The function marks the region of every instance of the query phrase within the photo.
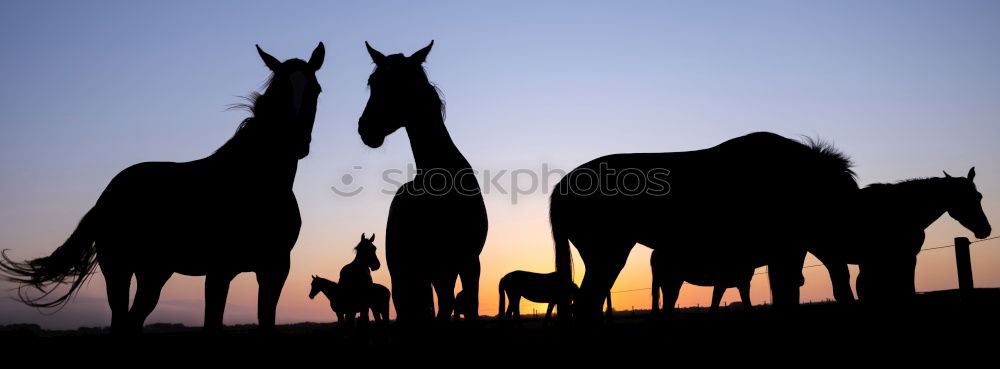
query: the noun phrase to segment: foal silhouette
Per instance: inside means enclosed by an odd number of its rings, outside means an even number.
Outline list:
[[[67,302],[99,264],[105,280],[114,333],[138,332],[158,301],[162,287],[174,273],[206,276],[205,330],[221,330],[229,283],[240,272],[255,272],[259,286],[258,315],[260,328],[267,331],[274,328],[276,306],[290,267],[289,254],[299,234],[301,219],[292,188],[298,161],[308,155],[320,86],[314,74],[322,65],[325,52],[321,42],[308,61],[293,59],[281,62],[257,47],[260,57],[273,73],[263,94],[252,94],[251,116],[243,121],[233,137],[209,157],[190,162],[146,162],[129,167],[116,175],[66,242],[49,256],[23,262],[13,261],[4,253],[0,268],[7,280],[20,283],[19,296],[28,305],[38,307],[58,307]],[[130,310],[129,303],[130,282],[134,274],[137,280],[137,292]],[[69,291],[55,299],[48,299],[61,284],[69,284]],[[42,291],[41,296],[29,296],[28,288]]]
[[[402,127],[406,129],[418,172],[413,180],[399,188],[389,209],[386,239],[386,257],[391,279],[398,322],[430,321],[434,316],[432,286],[438,297],[438,320],[449,320],[454,308],[456,278],[460,275],[463,288],[470,297],[470,311],[478,311],[478,295],[480,272],[479,255],[484,246],[488,227],[486,211],[479,185],[471,166],[453,142],[444,124],[442,102],[435,87],[429,82],[422,65],[433,46],[433,42],[409,57],[398,54],[386,56],[365,44],[376,67],[369,79],[370,97],[359,122],[358,131],[364,143],[373,148],[381,147],[386,137]],[[477,314],[471,314],[466,319],[477,319]]]
[[[560,309],[559,314],[570,315],[572,308],[571,304],[578,293],[579,288],[576,284],[563,278],[556,272],[544,274],[517,270],[509,273],[502,278],[498,284],[499,296],[499,307],[498,316],[502,321],[512,317],[515,321],[520,319],[520,301],[522,297],[533,302],[548,303],[544,322],[549,323],[553,310],[557,305]],[[607,316],[610,320],[613,310],[610,292],[606,297],[607,305]],[[509,302],[509,306],[505,311],[505,295]]]
[[[945,177],[907,180],[892,184],[878,183],[863,188],[854,204],[854,213],[851,218],[852,226],[845,231],[851,237],[842,244],[810,250],[828,268],[834,288],[834,294],[838,301],[854,301],[847,264],[858,264],[860,271],[857,282],[858,297],[865,301],[894,303],[904,301],[915,293],[914,278],[916,259],[925,239],[925,229],[946,213],[972,232],[979,239],[990,237],[991,226],[981,206],[982,195],[977,190],[973,181],[976,174],[973,167],[965,177],[953,177],[944,172]]]
[[[684,282],[700,286],[714,286],[710,311],[717,311],[726,289],[734,287],[738,289],[745,310],[752,310],[752,303],[750,299],[750,285],[755,269],[749,268],[742,269],[717,264],[708,260],[703,263],[697,263],[698,260],[691,260],[672,254],[666,250],[659,249],[652,252],[650,263],[652,274],[652,302],[651,309],[653,314],[659,313],[659,303],[661,290],[663,294],[663,304],[664,312],[671,312],[674,308],[681,288]]]
[[[602,299],[607,294],[625,263],[630,250],[637,243],[656,249],[670,250],[680,263],[711,262],[733,270],[745,270],[769,264],[774,303],[781,307],[798,305],[798,288],[802,280],[801,269],[808,246],[826,240],[827,235],[838,230],[843,218],[842,204],[858,191],[849,160],[827,145],[812,142],[802,143],[770,133],[754,133],[727,141],[712,148],[689,152],[618,154],[601,157],[578,167],[563,177],[555,187],[550,199],[550,218],[555,245],[557,271],[567,280],[572,278],[569,244],[573,243],[587,267],[574,314],[590,321],[599,316]]]

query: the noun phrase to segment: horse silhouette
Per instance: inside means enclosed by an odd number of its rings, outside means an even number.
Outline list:
[[[982,194],[978,192],[973,180],[976,174],[973,167],[965,177],[953,177],[944,172],[945,177],[912,179],[890,184],[882,183],[872,184],[860,190],[855,206],[852,226],[846,231],[851,237],[849,241],[832,247],[822,247],[810,251],[828,267],[837,301],[854,301],[847,264],[859,264],[857,287],[858,296],[862,301],[893,303],[904,301],[915,294],[914,276],[917,256],[925,240],[925,229],[946,213],[972,232],[979,239],[990,237],[991,226],[981,206]]]
[[[314,299],[317,294],[322,293],[326,296],[329,302],[331,309],[335,314],[339,322],[343,323],[345,320],[344,314],[340,307],[340,297],[338,293],[339,286],[336,282],[314,275],[312,275],[311,288],[309,294],[309,299]]]
[[[314,275],[312,276],[311,289],[309,295],[309,299],[314,299],[317,294],[322,293],[326,296],[330,304],[331,309],[335,314],[339,322],[343,323],[347,322],[346,311],[340,307],[342,298],[339,292],[339,285],[335,282]],[[389,289],[382,285],[375,283],[370,288],[365,298],[372,312],[376,324],[389,322],[389,311],[390,293]]]
[[[550,196],[550,220],[555,243],[556,269],[566,280],[573,278],[569,244],[573,243],[585,264],[586,270],[574,311],[581,319],[593,321],[600,313],[601,300],[609,291],[636,243],[682,255],[678,262],[714,262],[734,270],[744,270],[769,265],[774,304],[782,308],[798,305],[798,288],[802,280],[801,268],[808,246],[829,241],[824,237],[843,223],[843,202],[858,191],[849,160],[829,145],[809,140],[803,143],[771,133],[759,132],[729,140],[712,148],[688,152],[617,154],[597,158],[576,168],[561,179]]]
[[[703,263],[690,263],[690,259],[671,254],[668,250],[658,249],[652,251],[650,263],[652,274],[652,302],[651,309],[653,314],[658,314],[660,295],[662,290],[664,312],[672,312],[679,294],[682,284],[686,282],[700,286],[714,286],[710,311],[717,311],[726,289],[734,287],[738,289],[745,310],[752,310],[752,303],[750,299],[750,283],[754,273],[754,269],[748,268],[741,270],[737,268],[727,269],[722,266],[703,260],[693,260],[707,262]]]
[[[370,297],[373,286],[371,272],[380,269],[380,263],[376,254],[376,247],[373,243],[375,239],[374,233],[369,239],[362,233],[361,238],[355,249],[355,259],[341,268],[339,283],[340,309],[345,315],[348,324],[353,324],[356,314],[360,314],[362,324],[367,324],[369,320]]]
[[[486,211],[479,185],[471,166],[452,140],[444,124],[443,113],[444,105],[435,88],[428,80],[422,65],[433,46],[433,42],[407,58],[400,53],[386,56],[365,44],[376,67],[369,79],[370,97],[359,122],[358,131],[363,142],[373,148],[381,147],[386,136],[401,128],[406,128],[417,169],[414,179],[398,189],[389,209],[386,239],[386,260],[390,274],[398,322],[427,321],[434,317],[432,286],[438,297],[438,319],[447,321],[452,315],[455,299],[455,284],[460,275],[464,290],[476,299],[469,301],[471,311],[478,311],[478,295],[480,271],[479,255],[484,246],[488,227]],[[476,313],[468,318],[477,319]]]
[[[523,271],[513,271],[504,276],[498,284],[499,296],[499,306],[498,317],[502,320],[511,319],[520,320],[520,301],[522,297],[532,302],[548,304],[544,321],[547,324],[555,307],[559,306],[561,314],[567,315],[571,314],[572,308],[571,304],[578,293],[579,288],[574,282],[565,280],[556,272],[546,274]],[[613,311],[610,293],[606,295],[607,307],[607,316],[610,320]],[[505,309],[505,296],[510,305]]]
[[[259,328],[266,331],[273,330],[277,303],[290,267],[290,252],[298,237],[301,221],[296,199],[292,189],[298,161],[308,155],[320,87],[314,75],[323,63],[325,51],[321,42],[308,61],[293,59],[281,62],[257,47],[260,57],[273,73],[263,94],[252,93],[248,107],[253,116],[243,120],[233,137],[210,156],[190,162],[147,162],[131,166],[115,176],[66,242],[48,256],[24,262],[13,261],[4,252],[0,267],[7,280],[20,283],[19,296],[24,303],[37,307],[59,307],[68,301],[98,265],[104,277],[112,316],[111,329],[116,333],[141,331],[144,321],[157,304],[162,288],[173,273],[205,277],[205,330],[220,331],[230,281],[241,272],[255,272],[259,286],[258,307]],[[130,284],[133,274],[138,282],[134,301],[129,308]],[[63,284],[69,284],[68,292],[54,299],[47,299]],[[40,296],[32,296],[26,291],[29,287],[42,292]]]

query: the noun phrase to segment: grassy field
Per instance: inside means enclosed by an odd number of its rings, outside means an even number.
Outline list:
[[[6,326],[0,329],[0,337],[9,348],[11,343],[40,347],[98,347],[125,342],[137,348],[173,348],[190,351],[206,350],[221,343],[246,349],[282,347],[289,350],[341,350],[371,352],[432,352],[436,350],[475,355],[488,355],[500,352],[548,352],[580,356],[592,354],[613,355],[636,352],[646,356],[669,352],[715,355],[726,363],[731,353],[806,352],[852,357],[860,352],[888,353],[892,350],[945,353],[967,351],[975,347],[988,347],[989,351],[975,351],[982,354],[994,352],[1000,327],[1000,289],[978,289],[965,296],[954,290],[920,294],[909,307],[873,308],[858,304],[840,305],[832,303],[806,304],[793,311],[775,311],[765,306],[750,312],[731,310],[710,313],[702,309],[684,309],[669,316],[654,317],[645,312],[618,312],[613,321],[595,325],[565,324],[544,325],[540,319],[523,319],[520,325],[508,324],[486,317],[477,325],[451,323],[407,328],[394,323],[365,329],[341,327],[333,323],[303,323],[279,326],[276,334],[260,335],[252,325],[227,327],[222,335],[206,336],[196,327],[160,324],[147,326],[143,336],[124,339],[110,336],[107,329],[85,328],[73,331],[45,331],[33,326]]]

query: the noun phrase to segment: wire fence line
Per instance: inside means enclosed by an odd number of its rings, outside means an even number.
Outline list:
[[[918,253],[929,251],[942,249],[955,247],[955,244],[950,244],[948,245],[944,245],[927,248],[922,248]],[[614,291],[610,292],[614,294],[650,290],[653,288],[651,287],[644,288],[639,288],[624,290]],[[971,244],[979,243],[996,239],[1000,238],[1000,236],[995,236],[987,238],[978,240],[970,241],[970,245]],[[812,264],[803,266],[802,269],[813,268],[823,266],[825,265],[821,263],[816,264]],[[754,275],[758,275],[767,274],[767,271],[754,273]]]

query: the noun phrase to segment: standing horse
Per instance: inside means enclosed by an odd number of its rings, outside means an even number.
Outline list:
[[[317,294],[322,293],[326,296],[329,302],[331,309],[337,317],[338,324],[345,321],[344,313],[340,306],[340,297],[338,293],[339,287],[337,283],[315,275],[312,275],[311,288],[309,294],[309,298],[314,299]]]
[[[301,221],[296,199],[292,189],[298,161],[308,155],[320,86],[314,75],[324,60],[324,48],[321,42],[307,62],[296,58],[281,62],[257,47],[260,57],[273,73],[264,93],[251,95],[251,116],[242,122],[234,136],[213,154],[203,159],[185,163],[149,162],[131,166],[116,175],[66,242],[49,256],[23,262],[12,261],[4,253],[0,268],[8,280],[20,283],[21,300],[32,307],[56,307],[66,303],[99,264],[105,280],[114,333],[138,332],[158,301],[162,287],[174,273],[206,277],[205,330],[220,331],[230,281],[241,272],[255,272],[259,286],[258,319],[261,330],[273,330],[277,303],[290,267],[290,252],[298,237]],[[69,291],[52,301],[44,301],[62,284],[69,284]],[[133,274],[138,282],[134,301],[129,309],[130,284]],[[27,286],[42,291],[42,296],[32,297],[25,293]]]
[[[471,301],[473,311],[478,311],[478,295],[480,272],[479,255],[484,246],[488,227],[486,211],[479,185],[471,166],[452,140],[444,123],[442,102],[435,87],[429,82],[422,65],[432,47],[432,43],[409,57],[398,54],[386,56],[365,44],[376,67],[369,79],[370,97],[359,122],[358,132],[363,142],[370,147],[379,148],[386,137],[400,128],[406,128],[418,172],[412,180],[399,188],[390,206],[387,223],[386,256],[391,279],[397,317],[400,322],[430,320],[434,316],[432,286],[438,297],[438,320],[449,320],[454,307],[456,279],[460,276],[464,290],[476,300]]]
[[[663,292],[663,304],[664,312],[670,312],[674,309],[682,284],[686,282],[700,286],[714,286],[710,311],[717,311],[725,291],[729,288],[734,287],[738,289],[745,310],[752,310],[752,303],[750,299],[750,285],[754,272],[753,268],[744,268],[743,270],[722,268],[710,262],[703,264],[691,264],[689,260],[681,260],[666,250],[659,249],[652,252],[650,263],[652,274],[652,302],[651,309],[653,314],[659,314],[659,303],[661,291]]]
[[[354,260],[342,268],[340,272],[339,291],[341,298],[341,309],[346,315],[347,321],[352,324],[356,314],[360,314],[363,325],[369,322],[369,300],[373,284],[371,272],[380,269],[380,263],[376,254],[376,247],[373,243],[375,238],[374,234],[368,239],[363,233],[359,242],[355,249],[356,255]]]
[[[779,307],[798,305],[798,288],[802,280],[801,269],[808,245],[827,241],[823,238],[843,220],[840,209],[845,199],[858,192],[848,159],[828,145],[812,142],[802,143],[770,133],[759,132],[732,139],[712,148],[688,152],[619,154],[601,157],[578,167],[563,177],[555,187],[550,199],[550,218],[555,245],[556,269],[565,279],[572,279],[570,241],[577,249],[587,267],[574,313],[589,320],[600,314],[601,304],[624,265],[636,242],[655,249],[664,249],[682,257],[679,262],[713,262],[735,271],[769,264],[774,301]],[[703,242],[705,238],[712,238],[710,245]]]
[[[818,248],[810,251],[828,267],[837,301],[853,301],[850,285],[850,277],[847,264],[858,264],[860,271],[857,282],[857,291],[859,299],[877,302],[900,302],[915,294],[914,277],[917,256],[925,240],[925,229],[946,213],[972,232],[975,237],[982,239],[991,235],[991,226],[981,206],[982,194],[978,192],[973,181],[976,174],[973,167],[965,177],[953,177],[944,172],[945,177],[907,180],[893,184],[878,183],[870,185],[862,189],[855,204],[854,225],[846,232],[852,236],[849,242],[831,247]]]
[[[309,295],[309,299],[314,299],[317,294],[322,293],[326,296],[329,301],[331,309],[338,318],[338,322],[342,323],[347,320],[346,313],[348,312],[342,307],[344,299],[340,293],[340,288],[338,283],[314,275],[312,276],[311,289]],[[376,283],[371,286],[364,297],[364,304],[370,308],[374,317],[375,323],[385,322],[389,322],[389,313],[390,291],[385,286]]]

